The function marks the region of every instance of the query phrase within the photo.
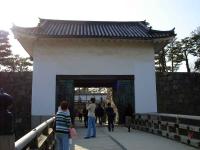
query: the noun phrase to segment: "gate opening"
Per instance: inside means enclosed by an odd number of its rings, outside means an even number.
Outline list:
[[[120,124],[124,123],[125,121],[124,115],[125,109],[127,105],[131,105],[134,112],[135,111],[134,90],[134,76],[132,75],[73,75],[57,75],[56,78],[56,111],[60,103],[60,101],[65,100],[69,101],[70,105],[71,113],[73,120],[71,121],[74,121],[75,117],[76,117],[78,112],[81,112],[82,103],[84,104],[88,99],[89,101],[92,96],[96,98],[96,99],[97,104],[101,102],[102,106],[106,107],[106,103],[111,102],[112,106],[113,108],[114,106],[117,115],[117,119],[116,121]],[[80,90],[81,90],[85,91],[81,97],[79,94]],[[102,93],[95,93],[95,90],[99,92],[99,89]],[[89,97],[84,96],[84,94],[88,96]],[[98,96],[97,97],[98,94],[102,94]],[[105,96],[102,95],[107,95]]]

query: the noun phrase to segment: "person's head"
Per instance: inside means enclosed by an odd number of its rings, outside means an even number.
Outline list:
[[[64,111],[68,109],[68,105],[69,105],[67,101],[62,101],[60,106],[61,110],[63,110]]]
[[[111,103],[106,104],[108,105],[109,108],[111,105]]]
[[[95,98],[91,98],[90,101],[93,103],[95,103]]]
[[[8,110],[6,109],[10,110],[12,108],[13,104],[13,97],[9,95],[8,94],[3,92],[4,91],[0,91],[0,109],[3,110]]]

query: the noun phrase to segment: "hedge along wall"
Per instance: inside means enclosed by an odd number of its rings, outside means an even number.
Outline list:
[[[158,112],[165,113],[185,114],[190,115],[200,115],[200,74],[198,73],[156,73],[157,85]],[[15,101],[14,109],[15,113],[16,127],[16,139],[17,139],[29,131],[30,131],[31,125],[30,120],[31,122],[31,104],[32,76],[32,72],[28,72],[18,73],[14,72],[10,73],[0,72],[0,88],[2,87],[8,93],[14,97]]]
[[[0,72],[0,88],[3,88],[5,92],[13,96],[14,100],[14,105],[13,110],[15,118],[15,126],[16,132],[15,130],[16,135],[16,139],[20,138],[21,136],[30,131],[31,125],[30,127],[31,115],[31,102],[32,82],[32,72],[24,72],[20,73],[14,72]]]
[[[162,113],[186,114],[189,115],[200,115],[200,74],[198,73],[158,73],[156,74],[157,86],[157,97],[158,111]]]

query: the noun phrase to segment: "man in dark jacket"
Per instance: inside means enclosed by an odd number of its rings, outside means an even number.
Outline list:
[[[101,105],[102,104],[98,104],[98,106],[95,110],[96,121],[96,123],[98,119],[99,120],[99,124],[102,125],[102,119],[104,115],[104,110]]]
[[[106,112],[108,119],[108,130],[110,131],[114,131],[114,122],[115,114],[113,108],[111,107],[111,103],[108,103],[108,107],[106,108]]]
[[[3,92],[3,90],[1,90],[0,93],[0,150],[13,150],[14,148],[15,137],[14,134],[14,117],[11,111],[13,104],[13,98],[9,95]]]
[[[82,113],[84,117],[84,123],[86,128],[87,128],[88,120],[88,109],[87,111],[86,106],[84,106]]]
[[[125,123],[128,129],[128,132],[130,132],[131,125],[132,121],[133,112],[131,104],[128,104],[125,110]]]

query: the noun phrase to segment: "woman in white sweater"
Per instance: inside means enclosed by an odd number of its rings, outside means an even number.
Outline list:
[[[91,98],[90,102],[91,100],[91,102],[86,105],[86,107],[88,111],[88,123],[87,134],[85,138],[86,139],[93,137],[96,137],[96,125],[95,110],[96,106],[95,102],[95,98]]]

